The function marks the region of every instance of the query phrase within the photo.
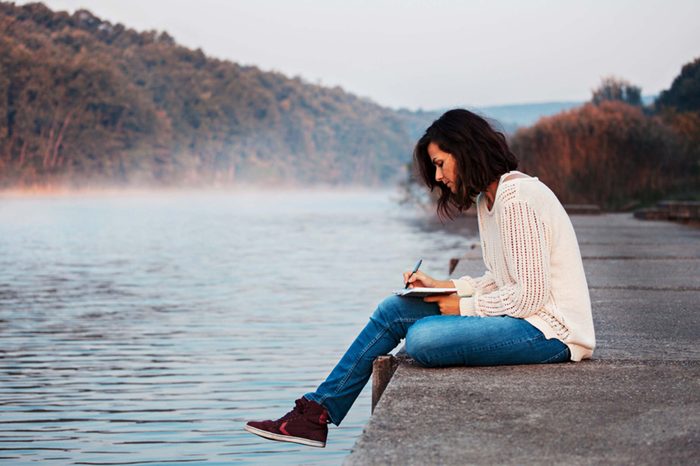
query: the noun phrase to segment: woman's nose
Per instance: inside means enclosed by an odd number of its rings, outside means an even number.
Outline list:
[[[435,180],[439,182],[442,178],[442,172],[440,168],[436,168],[435,176]]]

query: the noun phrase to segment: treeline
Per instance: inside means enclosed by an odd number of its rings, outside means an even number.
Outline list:
[[[537,177],[550,187],[564,204],[595,204],[607,210],[625,210],[653,203],[661,199],[700,200],[700,57],[682,67],[680,75],[675,78],[669,89],[664,91],[649,105],[644,106],[640,88],[620,79],[606,77],[600,86],[594,90],[590,101],[578,107],[539,119],[533,126],[520,129],[508,137],[512,150],[520,159],[519,169]],[[402,202],[422,206],[425,210],[435,212],[436,192],[428,193],[412,172],[401,183],[403,195]]]
[[[54,12],[40,3],[21,6],[0,2],[0,187],[119,185],[224,185],[259,182],[349,184],[378,184],[397,180],[410,156],[414,141],[438,114],[431,112],[395,112],[335,88],[326,88],[258,69],[208,57],[201,51],[178,46],[167,33],[140,32],[101,20],[84,9],[74,13]],[[652,105],[642,105],[640,88],[619,80],[606,80],[584,106],[539,120],[534,126],[517,131],[510,140],[523,168],[548,184],[565,203],[595,203],[612,210],[664,198],[700,197],[700,59],[686,65],[672,84]]]
[[[207,57],[202,51],[178,46],[167,33],[139,32],[101,20],[84,9],[75,13],[55,12],[38,3],[21,6],[0,2],[0,187],[22,187],[67,184],[75,187],[94,184],[125,185],[200,185],[266,182],[379,184],[398,178],[397,168],[409,158],[412,144],[404,118],[390,110],[336,88],[326,88],[251,67]]]
[[[669,89],[665,91],[649,106],[641,106],[641,89],[625,81],[608,78],[594,91],[590,103],[569,111],[543,118],[531,127],[519,130],[512,138],[511,143],[514,152],[520,157],[523,170],[537,176],[550,187],[564,203],[592,203],[611,210],[630,208],[666,198],[681,199],[700,199],[700,58],[684,66]]]

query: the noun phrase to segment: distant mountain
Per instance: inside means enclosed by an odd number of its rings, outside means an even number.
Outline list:
[[[548,102],[544,103],[520,104],[479,107],[464,106],[460,108],[466,108],[485,117],[497,128],[509,134],[513,133],[520,127],[533,125],[540,117],[553,115],[584,104],[584,102]],[[430,111],[419,110],[414,112],[403,109],[396,112],[403,118],[410,135],[415,139],[419,138],[423,133],[426,127],[449,108]]]
[[[517,128],[531,126],[536,123],[539,119],[546,116],[550,116],[584,105],[586,101],[564,101],[560,102],[550,102],[502,105],[496,106],[476,107],[471,109],[479,113],[497,121],[509,132],[514,132]],[[656,96],[642,96],[642,102],[645,106],[652,103]]]
[[[542,117],[551,116],[584,105],[585,101],[563,101],[561,102],[548,102],[477,107],[469,106],[462,107],[486,117],[493,125],[509,134],[513,134],[518,128],[532,126]],[[413,139],[419,138],[429,124],[450,108],[436,110],[428,111],[424,110],[414,111],[403,109],[397,111],[405,123],[408,131]],[[642,103],[647,106],[653,103],[657,96],[651,95],[642,97]]]
[[[516,129],[517,127],[530,126],[542,117],[553,115],[582,105],[586,102],[568,101],[562,102],[551,102],[519,104],[479,107],[474,108],[475,111],[488,117],[496,120],[506,128],[510,130]]]

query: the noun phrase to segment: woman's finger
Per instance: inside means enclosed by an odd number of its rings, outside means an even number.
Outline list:
[[[426,286],[431,286],[432,280],[429,276],[424,273],[419,271],[413,276],[415,276]]]

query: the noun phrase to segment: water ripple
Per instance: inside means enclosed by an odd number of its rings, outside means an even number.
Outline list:
[[[417,228],[414,216],[398,211],[386,192],[281,193],[277,194],[243,193],[110,198],[0,199],[0,459],[15,465],[34,463],[87,464],[239,463],[244,464],[341,464],[369,417],[369,392],[365,390],[340,428],[331,428],[328,447],[321,450],[262,440],[241,430],[246,419],[278,418],[293,406],[293,400],[316,386],[325,377],[380,300],[400,282],[400,273],[422,255],[426,272],[444,276],[448,260],[458,246],[474,240]]]

